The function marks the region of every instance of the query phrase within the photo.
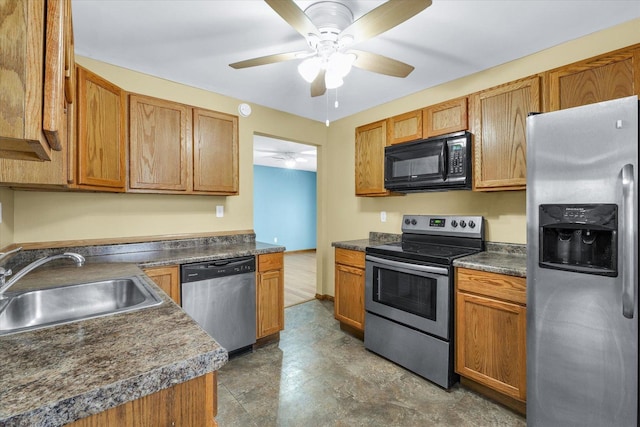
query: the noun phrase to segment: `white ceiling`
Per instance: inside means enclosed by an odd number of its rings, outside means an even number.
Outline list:
[[[253,141],[254,143],[253,150],[254,159],[253,164],[257,165],[281,168],[287,168],[299,170],[311,171],[315,172],[317,168],[317,147],[306,145],[284,140],[258,135],[254,135]],[[288,159],[291,163],[287,162]]]
[[[416,69],[405,79],[385,76],[354,68],[338,91],[339,108],[334,108],[335,90],[327,91],[328,95],[314,98],[310,97],[309,86],[297,73],[298,60],[238,70],[233,69],[227,64],[251,58],[306,49],[306,41],[265,3],[259,0],[72,0],[76,54],[233,97],[248,103],[258,104],[323,122],[328,118],[333,121],[401,97],[544,49],[629,20],[640,17],[640,0],[434,0],[432,5],[418,15],[383,34],[354,46],[358,49],[376,53],[414,65]],[[384,2],[376,0],[340,0],[350,7],[356,19]],[[299,7],[304,10],[312,1],[297,1]]]

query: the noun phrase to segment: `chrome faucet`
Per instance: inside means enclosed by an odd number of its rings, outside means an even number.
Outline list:
[[[68,252],[62,254],[52,255],[41,258],[29,264],[14,275],[11,270],[0,267],[0,299],[2,299],[5,291],[7,290],[19,280],[31,271],[44,264],[54,260],[68,258],[74,260],[78,267],[82,266],[86,259],[81,255],[76,253]],[[5,256],[11,253],[15,253],[22,248],[19,248],[15,250],[1,255],[0,260]],[[8,280],[5,279],[10,276],[12,277]]]

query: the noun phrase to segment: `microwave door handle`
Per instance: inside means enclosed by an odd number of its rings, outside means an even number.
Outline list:
[[[447,168],[448,170],[447,163],[447,149],[448,145],[446,141],[443,141],[443,142],[441,150],[439,157],[439,162],[441,177],[443,181],[446,181],[447,177]]]
[[[622,244],[622,306],[623,316],[630,319],[634,318],[634,308],[635,292],[634,285],[635,271],[637,264],[636,246],[634,240],[634,221],[636,214],[634,207],[634,195],[635,191],[634,168],[632,164],[626,164],[622,169],[622,187],[623,193],[622,204],[624,224],[623,223]]]

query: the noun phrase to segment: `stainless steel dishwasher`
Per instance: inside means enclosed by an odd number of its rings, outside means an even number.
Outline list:
[[[256,342],[256,299],[255,256],[250,256],[188,264],[184,264],[181,268],[181,281],[182,303],[183,309],[211,336],[230,353],[242,351]]]

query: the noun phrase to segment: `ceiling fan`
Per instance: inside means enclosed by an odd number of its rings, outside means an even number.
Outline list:
[[[287,151],[254,150],[254,157],[269,157],[276,160],[280,161],[284,163],[286,167],[292,168],[298,163],[307,163],[308,159],[304,156],[310,156],[312,157],[316,155],[316,150],[312,150],[299,152]]]
[[[311,51],[300,51],[264,56],[230,64],[231,68],[239,69],[298,59],[303,59],[298,69],[303,78],[311,83],[311,97],[322,96],[329,89],[338,87],[343,84],[343,79],[353,66],[373,72],[396,77],[407,77],[413,70],[414,66],[374,53],[352,49],[352,45],[372,38],[396,26],[414,16],[432,4],[432,0],[390,0],[354,21],[352,12],[346,5],[333,1],[322,1],[312,4],[303,11],[291,0],[264,0],[269,6],[306,39]]]

